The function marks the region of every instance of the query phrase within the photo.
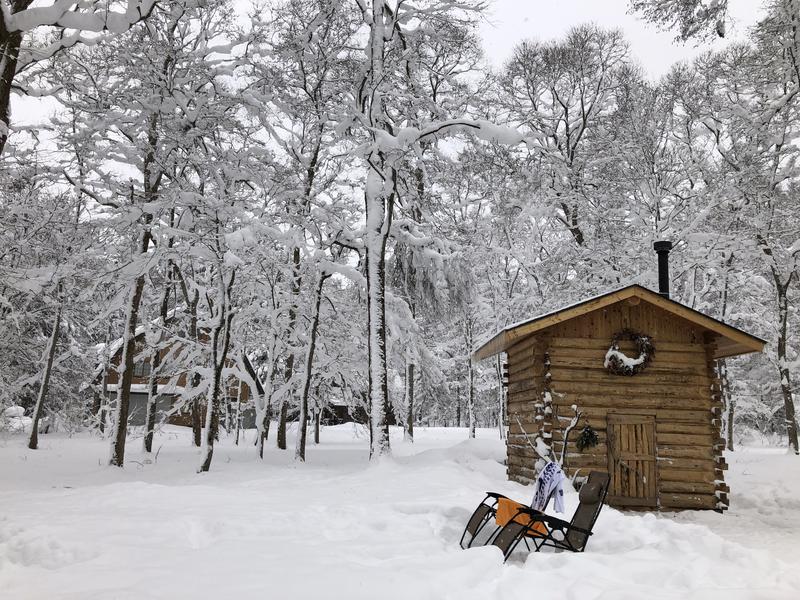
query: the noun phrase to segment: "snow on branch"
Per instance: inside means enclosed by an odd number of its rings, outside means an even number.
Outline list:
[[[558,463],[564,468],[566,468],[567,449],[569,436],[578,424],[584,413],[578,409],[577,405],[573,404],[571,408],[575,414],[571,418],[567,417],[558,417],[559,421],[569,419],[569,422],[566,427],[562,431],[562,442],[561,455]]]
[[[446,135],[451,135],[455,133],[470,133],[483,140],[509,145],[516,145],[527,141],[527,137],[518,130],[511,127],[498,125],[486,120],[455,119],[436,123],[432,123],[419,132],[418,142],[429,136]]]
[[[537,436],[535,442],[531,441],[530,437],[526,431],[517,413],[514,413],[514,417],[520,430],[529,446],[540,459],[546,462],[552,462],[550,448],[543,440],[540,436]]]
[[[407,127],[398,129],[394,135],[382,129],[370,128],[378,150],[386,152],[409,149],[418,143],[428,138],[444,137],[462,133],[470,134],[483,140],[508,145],[516,145],[522,143],[530,144],[535,138],[529,134],[524,134],[515,128],[496,124],[485,120],[459,119],[453,119],[431,123],[423,128]]]
[[[73,0],[57,0],[49,6],[30,8],[11,14],[4,2],[2,16],[7,32],[26,32],[42,26],[49,26],[80,31],[123,33],[136,23],[148,17],[156,5],[158,0],[128,0],[125,12],[111,10],[111,6],[118,3],[111,1],[92,2],[90,6],[83,8],[86,3],[78,3]]]

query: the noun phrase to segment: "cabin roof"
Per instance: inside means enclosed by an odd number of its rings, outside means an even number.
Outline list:
[[[659,294],[637,284],[628,286],[607,292],[546,314],[540,315],[508,326],[482,344],[472,355],[472,360],[476,362],[505,351],[520,339],[544,330],[558,324],[634,297],[669,312],[698,326],[718,336],[714,358],[721,358],[762,351],[766,341]]]

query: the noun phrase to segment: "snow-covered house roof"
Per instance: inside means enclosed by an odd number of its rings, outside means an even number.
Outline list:
[[[123,338],[118,338],[107,345],[102,343],[95,346],[98,361],[91,380],[96,383],[102,378],[106,365],[106,359],[111,361],[122,352]],[[263,384],[247,353],[243,351],[238,356],[235,350],[231,352],[231,359],[235,361],[239,356],[241,359],[241,363],[248,376],[254,383],[259,394],[263,395],[265,391]],[[134,339],[139,340],[144,338],[146,334],[146,328],[143,324],[136,328]],[[174,310],[168,317],[168,322],[174,318]],[[208,332],[207,328],[201,327],[200,331],[204,333]],[[150,323],[158,324],[161,319],[155,319]],[[176,390],[164,392],[165,393],[174,393]]]
[[[601,294],[546,314],[540,315],[508,326],[479,346],[472,356],[473,361],[479,361],[504,351],[523,338],[563,322],[626,300],[635,299],[651,304],[714,334],[717,338],[714,358],[721,358],[762,351],[766,341],[659,294],[637,284],[633,284]]]

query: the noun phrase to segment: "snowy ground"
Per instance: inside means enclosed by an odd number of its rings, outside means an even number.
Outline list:
[[[800,460],[775,449],[746,449],[729,454],[732,509],[727,513],[684,513],[679,515],[627,514],[605,508],[585,554],[552,553],[515,557],[506,565],[494,547],[461,551],[457,545],[466,518],[488,488],[528,502],[532,490],[505,480],[502,445],[493,430],[479,431],[479,439],[467,443],[464,429],[419,429],[414,446],[402,442],[400,431],[393,431],[394,458],[368,466],[366,440],[349,425],[323,429],[323,444],[310,448],[308,464],[294,465],[291,454],[271,449],[263,462],[256,459],[251,444],[236,447],[226,440],[216,452],[211,474],[194,474],[200,457],[188,444],[188,430],[173,427],[159,437],[154,447],[161,447],[156,464],[143,463],[138,440],[131,440],[126,469],[106,468],[107,444],[97,438],[42,436],[40,451],[28,451],[21,436],[0,436],[0,597],[11,599],[120,599],[289,598],[293,600],[330,598],[475,599],[535,598],[598,599],[798,599],[800,588]],[[578,499],[572,493],[566,504],[570,516]]]

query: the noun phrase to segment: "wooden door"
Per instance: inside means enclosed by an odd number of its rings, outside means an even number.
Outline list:
[[[657,507],[657,484],[655,430],[655,417],[648,415],[612,414],[607,416],[608,456],[608,465],[611,481],[608,497],[609,504],[624,507]]]

